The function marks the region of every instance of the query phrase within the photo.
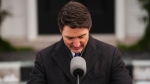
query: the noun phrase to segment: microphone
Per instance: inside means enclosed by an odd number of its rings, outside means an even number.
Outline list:
[[[86,60],[85,62],[84,58],[77,56],[79,57],[76,57],[72,58],[71,62],[70,63],[70,71],[72,75],[73,76],[78,78],[78,83],[76,84],[79,84],[79,77],[81,77],[85,75],[86,71]]]

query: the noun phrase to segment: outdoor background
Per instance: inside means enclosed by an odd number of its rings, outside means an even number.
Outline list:
[[[64,4],[70,0],[0,0],[0,84],[25,84],[29,78],[29,74],[34,64],[36,53],[42,49],[60,40],[61,38],[57,24],[57,16],[59,11]],[[126,67],[129,71],[129,74],[132,78],[134,84],[150,84],[150,37],[149,39],[150,33],[150,0],[75,0],[80,2],[86,6],[89,10],[93,21],[92,28],[90,32],[95,38],[119,48],[122,54],[122,57],[126,65]]]

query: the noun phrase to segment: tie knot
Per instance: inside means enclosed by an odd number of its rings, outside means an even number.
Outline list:
[[[82,54],[80,53],[75,53],[74,57],[80,56]]]

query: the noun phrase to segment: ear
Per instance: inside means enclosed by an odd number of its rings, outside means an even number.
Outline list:
[[[63,29],[59,29],[60,33],[62,33]]]
[[[61,30],[59,28],[59,30],[61,34]]]

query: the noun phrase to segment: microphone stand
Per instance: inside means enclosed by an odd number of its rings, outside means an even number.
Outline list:
[[[77,84],[79,84],[79,75],[77,75]]]

